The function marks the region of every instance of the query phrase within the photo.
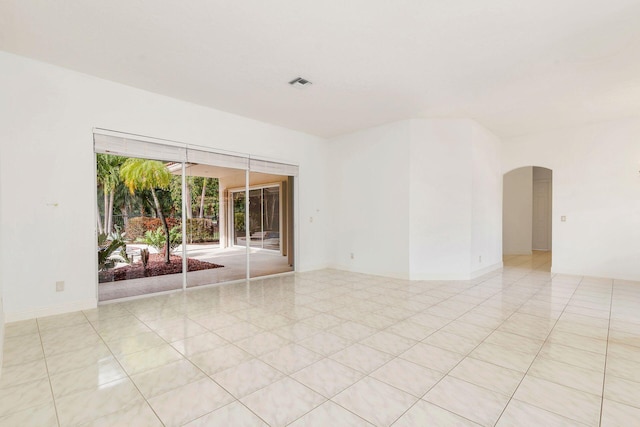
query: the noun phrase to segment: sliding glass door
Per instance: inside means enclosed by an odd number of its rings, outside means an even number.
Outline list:
[[[227,214],[230,201],[226,189],[228,185],[246,187],[246,170],[202,164],[186,163],[186,186],[185,193],[190,195],[190,203],[186,203],[187,242],[186,250],[189,261],[195,267],[189,269],[187,276],[187,287],[197,286],[246,279],[247,263],[247,257],[245,248],[241,248],[228,244],[227,240],[236,223],[235,218]],[[197,264],[202,262],[215,264],[215,269],[199,269]]]
[[[252,234],[252,249],[250,255],[250,277],[254,278],[293,271],[293,252],[289,253],[288,228],[288,223],[294,219],[289,216],[288,204],[293,203],[293,199],[289,200],[286,193],[288,180],[288,176],[262,173],[251,171],[250,176],[250,187],[254,193],[254,203],[250,203],[250,210],[254,212],[250,217],[250,223]]]
[[[251,159],[247,156],[214,152],[173,143],[167,144],[148,138],[118,134],[109,130],[94,133],[97,180],[98,280],[98,296],[101,301],[262,276],[293,271],[293,177],[298,173],[295,166]]]
[[[113,155],[98,152],[96,156],[97,187],[98,273],[98,298],[103,301],[157,292],[179,289],[183,286],[183,264],[180,249],[182,245],[182,220],[175,208],[183,203],[180,189],[181,177],[173,175],[170,170],[175,164],[154,159]],[[181,172],[181,164],[176,165]]]
[[[281,184],[274,184],[267,186],[262,186],[258,188],[249,188],[249,233],[246,233],[245,216],[245,190],[236,190],[232,192],[234,202],[232,207],[235,220],[233,244],[237,246],[249,246],[253,248],[265,249],[280,252],[281,246],[280,222],[282,207],[280,200]]]

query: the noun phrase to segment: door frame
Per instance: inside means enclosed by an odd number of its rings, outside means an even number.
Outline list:
[[[284,207],[283,202],[283,189],[282,182],[268,182],[270,183],[258,184],[246,187],[236,187],[227,189],[230,202],[228,205],[228,212],[230,220],[228,222],[230,230],[228,234],[229,238],[228,247],[242,247],[247,246],[251,247],[249,240],[246,240],[247,245],[237,245],[235,242],[236,238],[235,233],[235,218],[234,205],[235,205],[233,197],[234,193],[245,193],[246,198],[251,190],[267,188],[278,188],[279,200],[279,250],[280,254],[283,254],[283,237],[282,229],[284,224],[283,221],[283,211]],[[246,217],[246,234],[245,238],[249,238],[249,217],[248,212],[245,212]],[[272,249],[260,248],[262,250],[276,252],[278,251]],[[248,208],[248,197],[245,204]],[[244,211],[248,211],[246,207]]]

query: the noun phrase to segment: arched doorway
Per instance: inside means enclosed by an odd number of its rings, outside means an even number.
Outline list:
[[[524,265],[545,271],[550,271],[551,266],[552,236],[552,206],[553,174],[551,169],[534,166],[528,166],[515,169],[504,174],[503,179],[503,258],[505,266],[513,266]]]

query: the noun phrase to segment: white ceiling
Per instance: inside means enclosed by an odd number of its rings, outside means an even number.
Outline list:
[[[503,137],[601,120],[640,114],[640,0],[625,0],[207,0],[0,0],[0,49],[144,89],[294,129],[326,137],[410,117],[471,117]],[[306,89],[291,88],[286,83],[299,75],[314,82]]]

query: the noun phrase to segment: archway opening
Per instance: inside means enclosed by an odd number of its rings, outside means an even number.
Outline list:
[[[552,258],[552,213],[553,173],[551,169],[534,166],[528,166],[512,170],[504,174],[503,181],[503,261],[505,266],[524,267],[542,271],[550,271]]]

